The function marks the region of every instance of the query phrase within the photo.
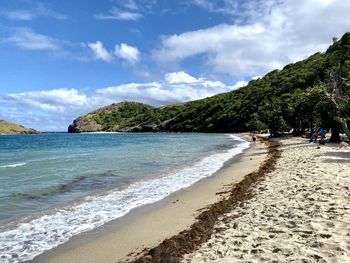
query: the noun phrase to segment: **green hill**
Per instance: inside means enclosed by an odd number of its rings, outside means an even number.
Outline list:
[[[36,130],[28,128],[23,127],[23,126],[8,122],[4,121],[5,120],[0,120],[0,134],[36,134],[38,133]]]
[[[141,131],[224,132],[237,132],[268,129],[274,134],[292,130],[296,135],[317,127],[331,128],[338,132],[341,127],[338,119],[342,116],[350,116],[349,112],[350,107],[348,97],[344,97],[341,105],[345,106],[340,109],[335,107],[330,94],[335,93],[331,86],[335,83],[334,76],[339,77],[342,83],[345,83],[344,79],[349,79],[349,71],[343,70],[350,65],[350,33],[346,33],[340,41],[335,41],[325,53],[317,53],[302,61],[285,66],[282,70],[275,70],[256,80],[250,81],[248,85],[240,89],[199,100],[185,103],[157,108],[140,103],[132,102],[124,102],[113,104],[78,118],[69,127],[69,132],[118,131],[136,132]],[[346,89],[345,85],[341,84]]]

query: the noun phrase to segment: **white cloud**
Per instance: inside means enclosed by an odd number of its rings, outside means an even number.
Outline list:
[[[63,113],[68,112],[73,109],[80,108],[84,108],[89,107],[89,102],[87,96],[84,94],[80,94],[77,90],[73,89],[52,89],[54,90],[40,91],[35,91],[19,93],[10,94],[0,97],[0,101],[5,104],[18,105],[24,107],[26,106],[30,108],[37,109],[50,112],[59,113]]]
[[[171,73],[165,74],[163,82],[155,82],[139,84],[137,83],[133,83],[100,89],[96,91],[94,98],[97,101],[107,101],[110,103],[117,101],[122,101],[127,100],[138,101],[158,106],[174,103],[200,99],[220,93],[229,91],[233,88],[219,81],[211,81],[204,78],[195,78],[184,72],[175,72]]]
[[[237,89],[245,86],[249,84],[248,83],[247,81],[238,81],[238,82],[230,87],[231,90],[235,90]]]
[[[99,60],[102,60],[106,62],[110,62],[113,60],[113,56],[105,49],[102,42],[98,41],[94,42],[96,43],[88,43],[87,45],[91,50],[93,53],[95,58]]]
[[[194,4],[199,6],[210,10],[211,12],[214,8],[214,3],[211,2],[207,0],[193,0],[193,2]]]
[[[122,10],[114,7],[109,12],[109,14],[96,14],[95,17],[96,19],[105,20],[129,20],[136,21],[143,17],[142,14],[139,13]]]
[[[86,45],[92,52],[95,59],[100,60],[107,62],[111,62],[117,57],[122,59],[133,65],[134,64],[138,62],[140,58],[140,53],[138,49],[136,47],[130,46],[124,43],[116,45],[114,51],[109,51],[106,49],[101,41],[97,41],[94,43],[87,43]]]
[[[244,1],[240,2],[231,0],[219,1],[226,4],[222,6],[228,14],[232,14],[233,24],[223,24],[204,29],[163,37],[160,48],[153,51],[153,56],[157,62],[164,66],[172,62],[178,62],[199,55],[205,55],[206,65],[216,73],[223,74],[228,74],[237,78],[248,76],[262,75],[273,69],[282,67],[286,64],[302,59],[318,51],[324,51],[332,41],[333,35],[338,37],[350,29],[350,17],[347,13],[350,9],[350,1],[336,0],[311,0],[307,1],[299,0],[293,0]],[[220,5],[204,0],[195,0],[195,4],[214,12],[224,12]]]
[[[37,3],[35,7],[33,8],[28,9],[12,10],[7,10],[2,12],[4,16],[11,20],[23,20],[25,21],[32,20],[38,17],[49,17],[61,20],[67,18],[67,16],[63,14],[56,12],[46,5],[42,3]]]
[[[57,43],[58,41],[48,36],[37,33],[28,28],[18,28],[13,31],[13,32],[11,36],[5,39],[3,39],[3,42],[13,44],[23,49],[32,50],[55,50],[59,48]]]
[[[7,18],[11,19],[12,20],[32,20],[35,16],[35,15],[32,11],[28,10],[13,10],[15,11],[10,11],[6,13]]]
[[[0,118],[27,125],[40,130],[65,130],[74,119],[95,109],[115,102],[126,101],[135,101],[142,102],[157,106],[189,101],[203,98],[235,89],[245,83],[240,83],[230,86],[218,81],[213,81],[203,78],[196,78],[184,72],[173,72],[165,75],[163,81],[144,83],[132,83],[98,89],[88,95],[75,89],[59,89],[40,91],[35,91],[9,94],[0,96]]]
[[[165,74],[165,80],[166,82],[171,84],[178,83],[192,83],[200,81],[202,79],[197,79],[195,78],[183,71],[179,71],[181,72],[174,72]]]
[[[132,10],[136,10],[140,8],[139,7],[137,3],[133,0],[126,0],[122,1],[123,6],[127,8]]]
[[[123,59],[127,61],[131,64],[134,64],[139,61],[140,52],[139,51],[136,47],[130,46],[124,43],[115,46],[114,54],[118,57]]]
[[[192,4],[202,8],[206,9],[211,12],[219,13],[230,17],[235,23],[242,24],[246,24],[255,20],[262,19],[270,12],[272,8],[279,4],[282,0],[247,0],[243,1],[231,0],[218,0],[214,1],[206,0],[192,0]]]
[[[75,89],[52,89],[54,90],[35,91],[9,94],[0,96],[0,119],[3,119],[17,123],[33,128],[44,131],[67,131],[67,125],[77,116],[85,113],[93,109],[93,105],[90,104],[89,98],[85,94],[81,93]]]

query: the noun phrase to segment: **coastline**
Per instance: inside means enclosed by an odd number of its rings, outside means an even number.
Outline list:
[[[255,170],[266,157],[266,148],[262,142],[257,142],[245,151],[234,157],[222,168],[212,176],[204,179],[185,189],[175,192],[163,200],[150,205],[146,205],[135,209],[125,216],[109,223],[94,230],[76,236],[66,243],[54,249],[44,253],[38,256],[29,262],[114,262],[122,260],[126,262],[128,254],[133,253],[129,258],[132,259],[139,253],[146,248],[154,247],[165,239],[170,237],[187,228],[192,225],[201,209],[220,200],[225,193],[224,192],[230,189],[234,183],[241,181],[245,175]]]

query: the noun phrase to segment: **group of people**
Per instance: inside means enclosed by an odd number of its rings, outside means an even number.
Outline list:
[[[319,142],[321,144],[325,144],[325,140],[327,132],[328,131],[324,129],[320,129],[318,130],[314,133],[312,135],[309,142],[310,143],[314,142],[315,143]]]
[[[325,144],[326,142],[325,137],[326,139],[327,130],[323,129],[319,129],[315,133],[314,132],[310,138],[309,143],[315,143],[319,142],[321,144]],[[341,142],[339,145],[338,149],[343,150],[350,150],[350,146],[349,144],[345,142]]]
[[[326,142],[326,134],[329,132],[326,130],[321,128],[314,133],[312,135],[310,138],[309,143],[314,143],[325,144]],[[338,148],[342,150],[350,150],[350,146],[349,144],[345,142],[341,142]],[[251,141],[255,142],[257,140],[257,136],[256,132],[252,132],[251,135]]]

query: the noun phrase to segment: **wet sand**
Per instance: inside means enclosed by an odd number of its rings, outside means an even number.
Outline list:
[[[234,158],[218,172],[210,178],[204,179],[189,188],[176,192],[164,200],[152,205],[147,205],[136,209],[124,217],[90,232],[84,233],[76,237],[64,244],[35,258],[32,262],[72,262],[76,263],[81,262],[115,262],[120,261],[124,262],[135,257],[139,253],[145,249],[156,246],[164,240],[178,233],[182,230],[189,228],[196,220],[196,216],[200,213],[202,209],[213,203],[225,197],[225,191],[230,190],[234,184],[242,180],[246,174],[250,173],[257,169],[262,161],[266,159],[266,146],[261,142],[256,142],[246,151],[242,154]]]

